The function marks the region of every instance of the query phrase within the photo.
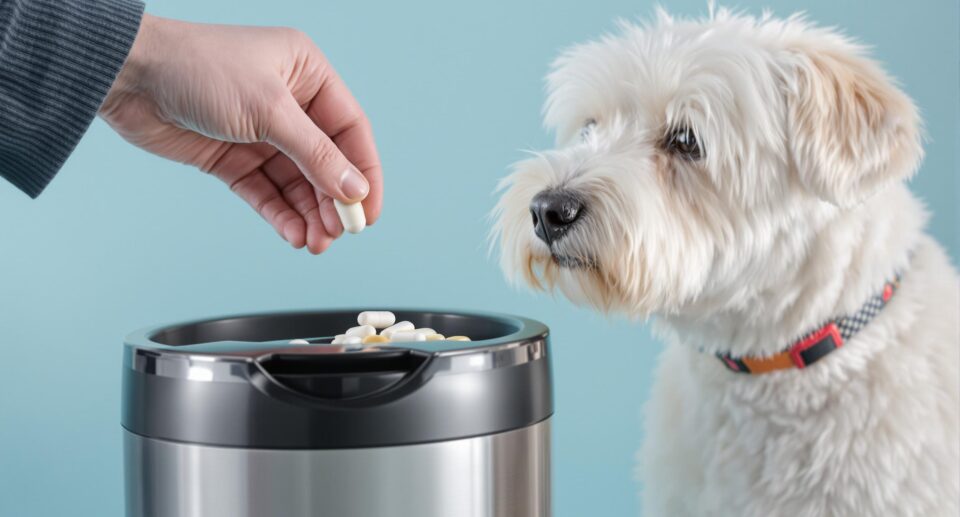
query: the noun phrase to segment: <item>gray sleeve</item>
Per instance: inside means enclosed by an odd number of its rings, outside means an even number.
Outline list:
[[[61,167],[91,123],[124,61],[137,33],[143,11],[143,3],[138,0],[0,0],[0,174],[31,197],[37,197]]]

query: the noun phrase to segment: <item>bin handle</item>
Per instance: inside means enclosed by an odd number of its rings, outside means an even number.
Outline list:
[[[251,373],[251,381],[256,387],[269,396],[286,400],[292,403],[324,406],[351,407],[367,407],[386,403],[400,398],[416,390],[432,376],[432,371],[429,367],[434,356],[412,349],[330,354],[271,353],[260,357],[254,361],[256,366]],[[401,374],[399,378],[369,392],[346,398],[322,396],[301,388],[284,378],[290,376],[304,378],[328,376],[376,376],[380,375],[394,375]]]

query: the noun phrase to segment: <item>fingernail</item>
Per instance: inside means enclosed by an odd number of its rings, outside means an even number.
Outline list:
[[[282,234],[284,238],[290,245],[296,249],[298,249],[295,239],[297,235],[296,230],[295,223],[289,222],[285,224],[282,230]]]
[[[288,241],[293,246],[293,228],[288,224],[283,226],[282,232],[284,239]]]
[[[352,201],[358,201],[363,199],[367,196],[369,189],[366,179],[355,169],[351,167],[345,170],[340,177],[340,187],[342,192]]]

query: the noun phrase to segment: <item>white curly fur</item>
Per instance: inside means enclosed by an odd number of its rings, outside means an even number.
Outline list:
[[[656,316],[656,331],[668,341],[647,410],[647,435],[640,459],[646,516],[957,516],[960,509],[960,281],[942,249],[923,233],[926,213],[904,184],[922,159],[920,120],[913,103],[858,45],[832,29],[818,28],[801,17],[753,17],[719,8],[706,19],[680,21],[660,10],[654,23],[622,24],[619,32],[565,51],[549,76],[545,122],[557,135],[557,147],[516,164],[494,212],[503,268],[509,279],[548,289],[557,288],[574,301],[637,318]],[[752,376],[731,373],[712,355],[717,352],[758,356],[772,355],[830,318],[853,312],[897,271],[903,272],[901,289],[875,320],[837,351],[809,368]],[[538,192],[558,188],[574,191],[585,200],[585,212],[563,239],[549,247],[535,237],[527,206]],[[699,161],[679,157],[664,144],[667,132],[681,126],[693,130],[704,152]],[[573,257],[589,267],[563,267],[554,257]]]

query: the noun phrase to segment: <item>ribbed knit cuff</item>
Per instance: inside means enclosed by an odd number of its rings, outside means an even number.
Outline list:
[[[60,169],[90,125],[125,60],[139,28],[144,6],[139,0],[0,0],[0,174],[31,197],[37,197]]]

